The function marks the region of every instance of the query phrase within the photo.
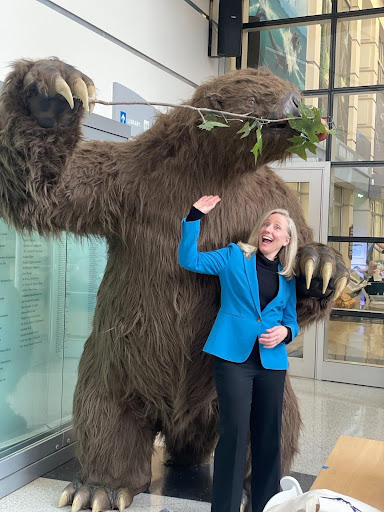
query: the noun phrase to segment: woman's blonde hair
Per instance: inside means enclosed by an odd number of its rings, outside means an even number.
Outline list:
[[[294,269],[296,260],[297,246],[298,243],[297,238],[297,232],[295,224],[288,211],[283,209],[274,209],[264,214],[260,219],[251,233],[251,234],[247,243],[238,242],[238,245],[244,253],[246,258],[249,259],[252,255],[258,251],[258,242],[260,229],[267,218],[274,214],[279,214],[284,216],[287,220],[288,235],[290,239],[290,243],[280,249],[278,255],[280,263],[283,268],[279,273],[288,279],[294,278],[295,274]]]

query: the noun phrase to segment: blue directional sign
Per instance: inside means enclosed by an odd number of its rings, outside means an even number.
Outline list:
[[[112,119],[122,124],[126,125],[124,128],[130,127],[130,132],[132,137],[138,135],[147,129],[151,127],[156,118],[159,113],[153,106],[141,105],[126,105],[126,102],[145,102],[146,99],[140,96],[130,89],[114,81],[113,86],[113,90],[112,101],[120,104],[112,106]]]
[[[126,124],[127,115],[126,112],[122,111],[120,111],[120,121],[121,123]]]

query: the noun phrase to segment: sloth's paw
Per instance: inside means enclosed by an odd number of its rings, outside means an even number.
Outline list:
[[[133,492],[126,488],[120,488],[116,490],[107,489],[107,487],[84,484],[78,480],[67,485],[60,498],[59,507],[64,507],[68,505],[72,505],[72,512],[77,512],[86,509],[90,509],[94,512],[103,512],[116,509],[122,512],[131,505],[134,495],[144,491],[149,487],[149,483],[144,486],[140,489],[137,489]]]

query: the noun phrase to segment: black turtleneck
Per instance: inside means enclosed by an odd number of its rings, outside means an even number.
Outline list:
[[[259,250],[256,254],[257,277],[259,286],[259,294],[261,311],[277,296],[279,288],[278,271],[278,265],[279,261],[277,257],[272,261],[265,257]]]
[[[279,261],[277,257],[272,261],[265,257],[261,252],[256,252],[257,272],[257,276],[259,287],[259,298],[261,311],[277,296],[279,288],[278,265]],[[192,206],[191,210],[186,219],[186,222],[200,220],[204,215],[204,213]],[[283,340],[286,344],[292,341],[292,336],[291,329],[287,326],[288,333],[287,337]]]

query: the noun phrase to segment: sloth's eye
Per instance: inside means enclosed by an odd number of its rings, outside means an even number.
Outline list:
[[[252,107],[256,106],[256,99],[253,97],[247,99],[246,103],[248,107]]]

